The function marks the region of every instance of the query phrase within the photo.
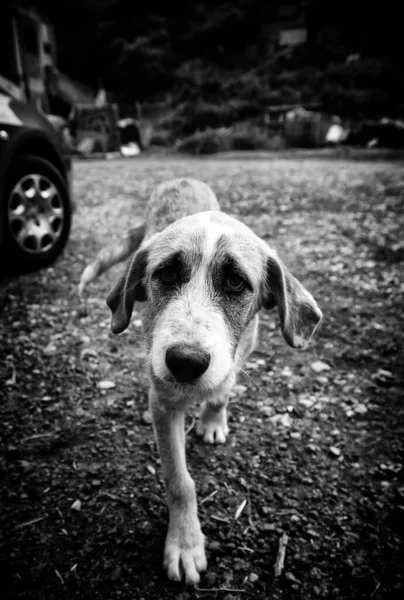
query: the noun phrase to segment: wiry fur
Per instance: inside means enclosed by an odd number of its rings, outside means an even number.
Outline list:
[[[112,312],[112,331],[118,334],[128,327],[134,303],[138,301],[146,302],[143,320],[147,343],[147,366],[150,384],[149,402],[166,486],[169,511],[169,527],[166,541],[164,564],[171,579],[180,580],[183,573],[187,583],[196,584],[206,565],[204,539],[198,518],[194,483],[186,467],[185,450],[184,415],[188,406],[195,401],[203,402],[197,432],[209,443],[224,443],[228,434],[226,407],[237,373],[256,344],[259,309],[277,306],[285,339],[292,347],[301,348],[308,342],[321,318],[321,312],[310,293],[291,275],[271,249],[247,227],[235,219],[220,212],[215,195],[207,185],[190,179],[179,179],[160,186],[151,197],[146,213],[146,222],[122,244],[101,252],[94,263],[85,269],[80,285],[80,294],[88,282],[127,253],[135,252],[129,262],[125,273],[111,290],[107,302]],[[192,365],[206,359],[202,372],[191,378],[185,379],[176,372],[168,357],[173,351],[176,359]],[[243,284],[237,293],[230,282],[241,280]]]

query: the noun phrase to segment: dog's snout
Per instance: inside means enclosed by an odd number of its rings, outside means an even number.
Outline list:
[[[166,362],[167,366],[178,382],[192,382],[204,373],[208,368],[210,361],[210,354],[203,350],[187,344],[177,344],[167,349],[166,354]]]

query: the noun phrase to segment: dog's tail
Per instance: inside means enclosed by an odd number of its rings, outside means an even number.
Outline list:
[[[93,262],[86,266],[81,276],[78,288],[79,299],[83,299],[84,290],[87,285],[94,280],[111,267],[116,264],[123,261],[138,249],[142,242],[145,234],[145,223],[139,226],[131,229],[125,234],[124,239],[116,243],[101,250]]]

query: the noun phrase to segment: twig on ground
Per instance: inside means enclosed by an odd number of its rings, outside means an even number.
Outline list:
[[[10,377],[5,383],[8,386],[12,386],[16,384],[16,374],[17,372],[13,362],[10,362],[9,365],[12,371],[11,379]]]
[[[245,593],[246,590],[242,589],[226,588],[227,587],[219,588],[209,588],[211,589],[205,588],[200,588],[196,587],[195,589],[199,592],[206,593],[218,592],[241,593]]]
[[[247,551],[251,553],[254,553],[254,550],[244,545],[239,547],[241,548],[239,549]],[[248,580],[248,577],[247,578]]]
[[[218,521],[229,524],[229,520],[228,519],[213,515],[212,514],[211,518]]]
[[[21,529],[30,525],[34,524],[43,520],[47,517],[43,516],[41,516],[22,523],[16,526],[15,529]]]
[[[218,490],[215,490],[212,492],[199,503],[202,504],[209,500],[213,497],[218,493]]]
[[[47,437],[51,437],[55,435],[60,432],[45,432],[47,433],[42,433],[34,434],[30,436],[26,437],[21,440],[23,442],[39,439]]]
[[[249,516],[248,518],[249,524],[252,528],[254,526],[252,516],[251,496],[250,493],[250,487],[248,487],[248,507]]]
[[[108,492],[100,492],[99,497],[104,498],[106,498],[126,505],[130,505],[130,500],[115,495]]]
[[[376,586],[371,595],[369,596],[372,597],[373,597],[375,593],[376,593],[380,586],[380,582],[377,582]]]
[[[274,571],[275,577],[280,576],[283,570],[284,566],[285,556],[287,544],[289,539],[287,533],[286,535],[285,531],[279,539],[278,553],[274,567]]]
[[[54,569],[55,573],[60,580],[62,584],[63,586],[64,584],[64,580],[62,576],[59,571],[55,568]]]
[[[247,503],[247,499],[244,499],[241,503],[237,509],[235,513],[234,518],[236,520],[239,518]]]

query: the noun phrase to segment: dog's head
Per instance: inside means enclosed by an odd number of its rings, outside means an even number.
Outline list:
[[[117,334],[128,328],[134,301],[148,301],[147,336],[150,341],[149,354],[152,376],[162,384],[196,389],[200,393],[209,393],[221,387],[226,380],[233,380],[237,365],[237,351],[243,332],[259,309],[278,307],[283,334],[288,344],[295,348],[303,348],[308,342],[321,318],[321,312],[312,296],[284,267],[273,250],[246,226],[234,218],[217,211],[210,211],[182,218],[145,242],[132,259],[124,275],[112,289],[106,301],[112,312],[112,331]]]

